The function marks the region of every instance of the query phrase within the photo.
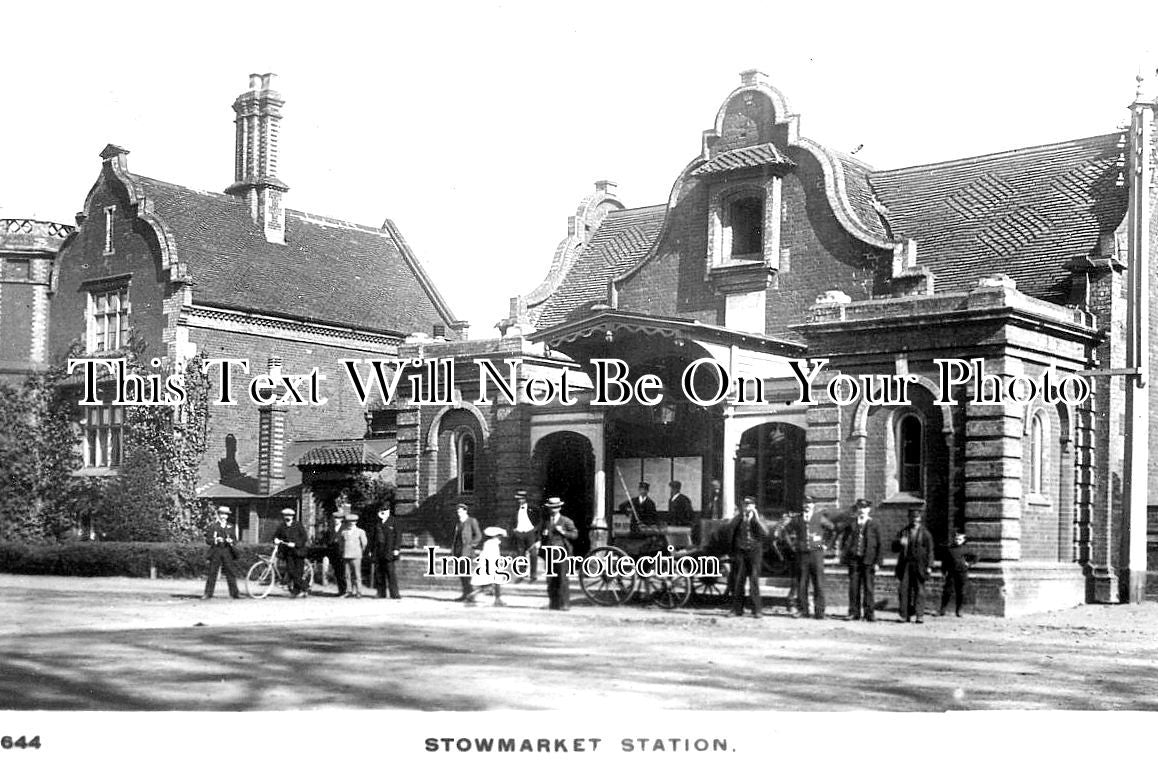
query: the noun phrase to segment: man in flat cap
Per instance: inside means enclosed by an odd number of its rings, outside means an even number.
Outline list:
[[[309,588],[305,586],[303,578],[304,562],[307,551],[307,535],[304,527],[295,520],[296,514],[293,508],[286,508],[281,511],[283,522],[274,533],[273,544],[278,545],[286,564],[290,593],[294,598],[308,596]]]
[[[235,528],[228,523],[230,510],[226,505],[217,508],[216,520],[207,530],[205,540],[209,547],[209,556],[208,575],[202,598],[207,600],[213,597],[219,569],[224,575],[228,585],[230,596],[235,599],[240,598],[237,586],[234,562],[237,556],[235,545],[237,538]]]
[[[578,531],[573,521],[562,514],[563,501],[557,497],[551,497],[543,504],[548,513],[542,525],[541,542],[543,546],[553,546],[563,548],[569,557],[572,553],[572,543],[578,536]],[[547,588],[550,610],[570,610],[569,587],[569,575],[565,568],[556,567],[555,576],[548,576]]]
[[[791,532],[791,541],[795,549],[796,564],[798,571],[797,582],[799,610],[803,615],[808,616],[810,583],[814,590],[814,600],[813,609],[815,618],[823,619],[825,611],[824,570],[825,547],[830,533],[834,528],[832,522],[823,515],[815,512],[815,502],[811,496],[805,496],[800,516],[791,519],[788,526]]]
[[[520,489],[515,492],[514,497],[517,509],[515,513],[511,531],[512,546],[515,556],[527,555],[529,559],[530,572],[529,581],[533,582],[537,580],[538,568],[538,551],[539,533],[537,525],[531,515],[527,500],[527,490]]]
[[[845,532],[841,550],[842,562],[848,566],[849,576],[849,618],[855,620],[863,619],[868,622],[875,621],[875,572],[881,560],[881,540],[879,527],[871,515],[871,503],[864,499],[858,499],[855,504],[856,516]]]
[[[763,558],[764,541],[769,535],[769,530],[757,511],[755,499],[749,495],[743,498],[743,511],[737,514],[727,526],[734,572],[732,589],[733,595],[732,616],[743,616],[745,580],[748,582],[754,616],[758,618],[762,616],[762,608],[759,582]]]
[[[893,551],[897,553],[896,576],[898,580],[899,612],[902,622],[908,622],[914,616],[917,624],[923,623],[925,600],[924,589],[930,573],[934,556],[934,539],[922,522],[922,509],[914,507],[909,509],[907,526],[899,531],[892,545]]]
[[[396,563],[400,556],[400,543],[390,504],[385,504],[378,510],[378,521],[375,526],[373,538],[370,545],[370,552],[375,568],[375,577],[378,598],[386,598],[388,589],[390,599],[400,599],[396,570]]]
[[[483,537],[481,529],[477,520],[470,516],[468,505],[464,502],[460,502],[456,508],[457,520],[451,546],[452,555],[456,557],[467,557],[473,561],[476,551]],[[466,601],[470,596],[472,587],[470,576],[460,576],[462,592],[457,601]]]
[[[345,569],[347,591],[345,598],[361,598],[362,574],[362,560],[368,541],[365,531],[358,526],[358,514],[348,513],[345,517],[345,528],[341,531],[343,564]]]

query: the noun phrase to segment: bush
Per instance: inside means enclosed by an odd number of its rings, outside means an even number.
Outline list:
[[[159,578],[204,578],[207,569],[208,547],[203,544],[163,542],[95,542],[76,541],[59,544],[39,545],[0,541],[0,573],[93,577],[104,576],[149,577],[151,566]],[[237,544],[239,573],[243,574],[260,555],[267,555],[273,548],[268,544]]]

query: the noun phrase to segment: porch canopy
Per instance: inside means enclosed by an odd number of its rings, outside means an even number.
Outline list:
[[[733,385],[724,401],[712,411],[716,422],[722,412],[722,444],[718,470],[722,486],[722,512],[731,513],[735,500],[735,474],[736,454],[744,428],[783,410],[785,401],[795,398],[797,381],[788,360],[806,358],[805,345],[752,332],[743,332],[690,319],[656,316],[598,307],[588,314],[533,333],[529,338],[569,356],[589,371],[590,360],[598,358],[624,360],[635,371],[638,364],[664,362],[670,367],[662,377],[667,392],[675,397],[664,404],[684,402],[679,382],[684,366],[699,359],[710,358],[721,366]],[[738,394],[734,384],[738,378],[763,382],[767,403],[737,405]],[[701,395],[714,393],[715,376],[701,367],[697,373],[696,388]],[[603,448],[597,446],[596,489],[601,492],[605,483]],[[606,523],[606,497],[597,495],[593,524]],[[701,388],[701,374],[712,381]]]

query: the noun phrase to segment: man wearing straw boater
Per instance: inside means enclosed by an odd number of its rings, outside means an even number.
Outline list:
[[[557,497],[550,497],[544,504],[547,514],[541,527],[540,538],[543,547],[552,546],[561,547],[569,557],[572,553],[571,542],[578,538],[578,531],[573,521],[561,513],[564,502]],[[565,567],[556,566],[553,575],[548,575],[547,585],[549,602],[549,608],[553,610],[570,610],[569,589],[569,577]]]

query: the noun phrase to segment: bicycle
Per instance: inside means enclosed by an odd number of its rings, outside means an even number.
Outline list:
[[[260,557],[249,569],[246,575],[246,593],[253,598],[264,598],[268,596],[275,584],[285,587],[289,584],[289,577],[284,567],[284,562],[277,559],[278,552],[280,545],[275,545],[273,550],[268,557]],[[312,563],[307,560],[304,564],[302,580],[305,587],[309,588],[313,586],[314,570]]]

